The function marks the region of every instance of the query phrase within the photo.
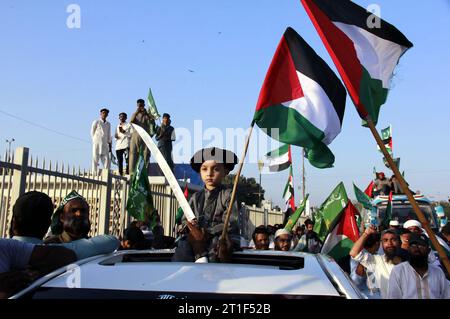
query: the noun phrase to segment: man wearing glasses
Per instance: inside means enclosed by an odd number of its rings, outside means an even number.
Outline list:
[[[389,281],[388,296],[391,299],[450,299],[449,283],[446,278],[443,271],[438,267],[428,262],[428,256],[430,249],[429,239],[423,234],[412,233],[409,240],[409,261],[397,265],[392,269]]]

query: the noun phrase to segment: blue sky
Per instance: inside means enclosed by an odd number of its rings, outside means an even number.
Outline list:
[[[6,139],[15,138],[14,146],[28,146],[33,155],[89,168],[91,159],[90,126],[102,106],[111,109],[110,120],[115,128],[118,113],[124,111],[130,114],[134,111],[136,98],[146,98],[148,87],[152,88],[159,110],[171,113],[174,126],[193,129],[194,120],[203,120],[203,127],[232,128],[245,128],[250,124],[263,80],[278,43],[287,26],[292,26],[334,70],[333,64],[303,8],[298,0],[192,1],[81,1],[21,1],[1,0],[0,5],[0,121],[0,154],[7,148]],[[382,108],[378,129],[393,124],[394,154],[401,157],[401,166],[411,187],[435,198],[447,198],[450,194],[449,102],[450,40],[448,25],[450,2],[443,0],[421,2],[382,0],[374,1],[356,0],[363,7],[375,2],[380,6],[382,17],[400,29],[415,45],[400,61],[387,102]],[[348,99],[342,132],[330,146],[336,157],[335,168],[320,171],[307,164],[307,189],[313,204],[320,204],[337,183],[344,181],[350,196],[354,197],[351,184],[354,180],[362,189],[370,182],[373,166],[386,171],[369,130],[360,126],[360,120],[352,103]],[[262,177],[268,196],[280,205],[287,172]],[[77,3],[81,9],[81,29],[70,29],[66,27],[67,5]],[[294,148],[294,162],[296,190],[300,182],[300,148]],[[62,136],[12,117],[7,113],[70,136]],[[244,176],[258,176],[256,165],[246,165]]]

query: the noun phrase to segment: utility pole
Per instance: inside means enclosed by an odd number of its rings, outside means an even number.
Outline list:
[[[10,140],[6,140],[6,143],[8,143],[8,150],[7,157],[6,161],[9,162],[10,162],[12,157],[11,154],[11,144],[16,140],[13,138]]]
[[[262,207],[262,202],[261,198],[262,192],[262,172],[264,165],[264,163],[261,159],[259,162],[258,160],[259,177],[259,194],[258,192],[259,198],[259,207]]]

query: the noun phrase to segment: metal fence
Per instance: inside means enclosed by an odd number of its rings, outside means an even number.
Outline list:
[[[251,236],[254,230],[258,226],[263,225],[267,226],[268,225],[283,224],[284,215],[281,211],[264,209],[253,206],[242,206],[240,213],[240,223],[241,235],[245,238],[249,240],[251,239]]]
[[[31,157],[29,148],[17,148],[14,154],[6,154],[2,161],[0,157],[0,237],[9,237],[9,231],[12,215],[12,208],[18,197],[26,192],[34,190],[46,193],[51,197],[56,208],[68,193],[74,190],[86,198],[90,206],[91,236],[102,234],[111,234],[119,237],[128,226],[131,219],[127,212],[126,207],[129,184],[128,179],[114,174],[108,170],[102,170],[97,174],[71,166]],[[179,205],[164,177],[150,177],[149,180],[155,207],[160,214],[161,222],[167,236],[175,236],[174,226],[176,213]],[[280,211],[269,210],[248,206],[243,206],[240,212],[239,222],[242,236],[250,238],[254,228],[260,225],[267,225],[282,224],[284,215]],[[201,190],[200,186],[188,184],[188,189],[190,193]],[[186,186],[181,182],[182,187]]]
[[[284,218],[285,218],[284,213],[278,210],[271,210],[267,209],[259,208],[255,206],[243,206],[240,211],[239,215],[239,219],[241,234],[245,239],[251,240],[252,234],[255,228],[261,225],[265,226],[270,225],[283,224]],[[308,217],[301,216],[297,222],[295,226],[302,225],[307,218]]]
[[[127,178],[115,175],[110,170],[102,170],[97,174],[67,165],[52,162],[32,157],[28,148],[17,148],[14,154],[6,154],[2,161],[0,157],[0,237],[8,237],[12,213],[12,208],[18,197],[26,192],[34,190],[43,192],[50,196],[56,208],[70,191],[75,190],[87,199],[90,207],[91,230],[90,235],[107,234],[120,235],[130,222],[130,217],[127,213],[126,206],[129,183]],[[173,236],[174,232],[173,227],[178,205],[170,187],[163,177],[149,177],[155,207],[160,214],[162,224],[166,235]],[[198,190],[198,186],[188,184],[190,191]]]

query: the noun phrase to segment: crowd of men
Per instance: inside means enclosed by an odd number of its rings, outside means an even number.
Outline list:
[[[158,147],[172,170],[174,169],[174,165],[172,157],[172,143],[176,138],[174,129],[171,125],[170,115],[167,113],[163,113],[161,126],[156,124],[156,118],[145,109],[145,102],[142,98],[137,101],[137,109],[132,115],[129,123],[127,122],[128,114],[122,111],[119,115],[119,122],[114,134],[116,145],[115,149],[116,157],[112,154],[112,135],[111,124],[107,119],[109,115],[109,110],[105,108],[100,109],[100,118],[92,122],[91,135],[93,144],[92,167],[93,172],[98,172],[100,160],[104,169],[111,169],[111,159],[116,158],[119,174],[124,176],[124,163],[126,175],[132,174],[137,163],[140,150],[142,150],[144,158],[149,163],[150,153],[139,134],[133,129],[131,123],[140,126],[152,137],[155,137],[158,142]]]
[[[75,191],[68,194],[54,211],[52,199],[44,193],[33,191],[20,196],[14,205],[10,231],[10,239],[0,239],[0,297],[8,297],[48,272],[77,260],[101,254],[110,253],[118,249],[151,249],[174,248],[173,262],[217,262],[224,263],[231,262],[232,252],[246,249],[288,251],[320,253],[323,243],[314,231],[314,222],[308,219],[292,233],[281,225],[255,227],[250,244],[246,243],[240,235],[238,220],[238,208],[236,202],[231,205],[230,216],[226,214],[231,203],[231,190],[223,185],[224,180],[239,161],[236,155],[230,151],[214,147],[198,150],[191,159],[191,168],[200,174],[205,186],[202,190],[193,194],[188,201],[196,218],[188,221],[183,217],[178,226],[176,239],[165,235],[158,218],[152,229],[143,222],[135,221],[119,238],[109,235],[91,236],[90,207],[88,201]],[[401,226],[393,220],[389,229],[380,232],[373,226],[367,227],[355,243],[346,259],[337,261],[366,295],[372,298],[450,298],[449,282],[442,266],[431,249],[429,241],[418,221],[410,220]],[[439,235],[440,243],[448,248],[450,237],[450,226],[446,223]],[[132,119],[144,120],[146,114],[142,99]],[[173,133],[167,130],[167,137]]]
[[[134,221],[124,232],[120,238],[109,235],[101,235],[90,237],[91,225],[89,217],[90,208],[86,199],[74,191],[68,194],[55,210],[51,199],[44,193],[33,191],[20,196],[13,207],[13,213],[9,235],[12,239],[0,239],[0,297],[7,297],[22,289],[41,276],[55,269],[78,260],[123,249],[160,249],[180,247],[183,234],[177,239],[164,235],[164,230],[159,222],[151,230],[144,222]],[[366,228],[351,250],[348,268],[341,265],[361,291],[370,298],[397,299],[407,298],[422,299],[433,299],[450,298],[450,284],[439,261],[431,249],[429,240],[418,221],[410,220],[401,227],[393,221],[390,228],[380,233],[373,225]],[[308,219],[291,233],[281,225],[256,227],[248,244],[240,242],[239,247],[233,247],[232,251],[246,249],[306,252],[319,253],[323,244],[313,230],[314,222]],[[212,253],[208,243],[196,231],[192,224],[185,245],[191,245],[192,251],[183,246],[175,250],[174,261],[196,261],[208,256],[209,262],[225,262]],[[447,246],[450,242],[450,224],[446,224],[439,234],[439,240]]]

